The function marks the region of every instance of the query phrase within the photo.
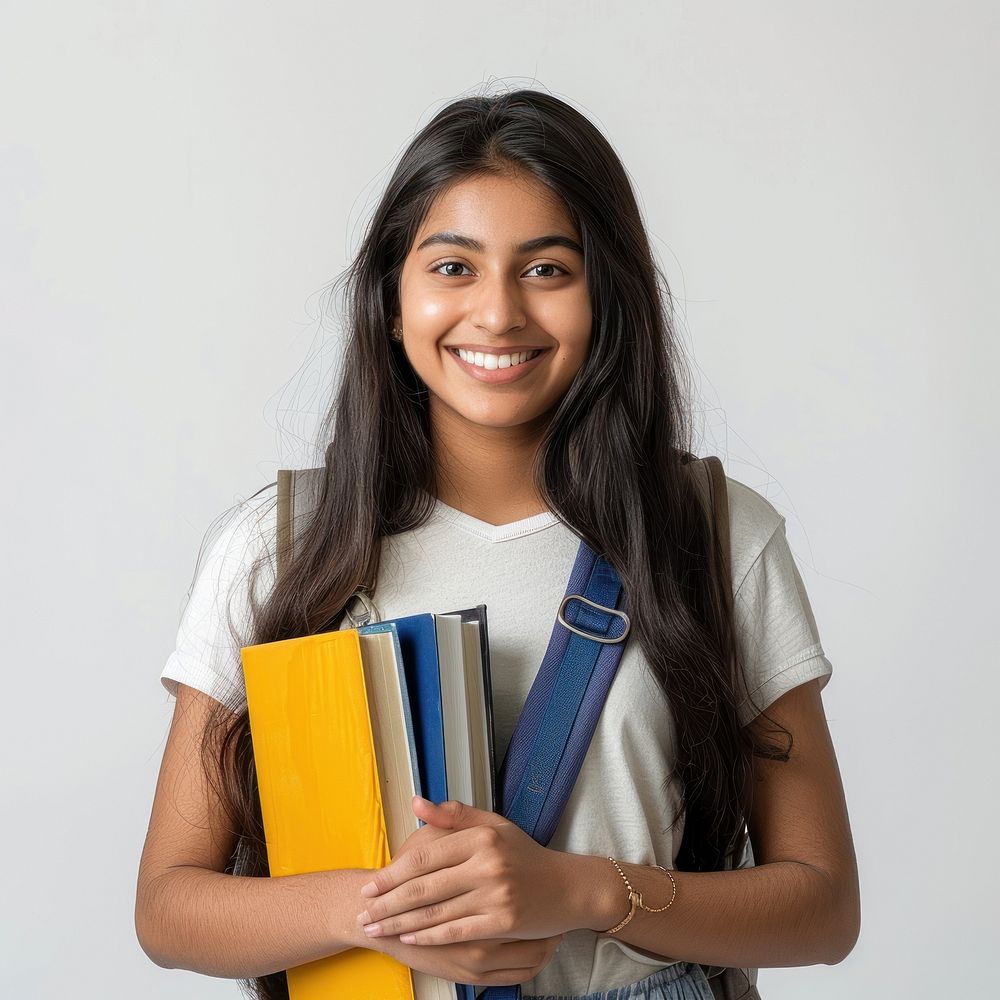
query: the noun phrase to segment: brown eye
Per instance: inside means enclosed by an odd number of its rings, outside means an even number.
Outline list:
[[[563,275],[568,273],[566,270],[557,265],[550,263],[545,263],[536,265],[529,270],[532,271],[536,271],[540,268],[551,268]],[[548,278],[559,276],[556,274],[544,274],[540,275],[536,275],[539,277]]]
[[[446,261],[432,268],[432,273],[442,273],[440,268],[449,267],[464,268],[467,266],[463,263],[458,261]],[[453,272],[449,273],[446,273],[445,276],[464,276]]]

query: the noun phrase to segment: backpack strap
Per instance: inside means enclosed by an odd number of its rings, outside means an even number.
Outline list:
[[[581,539],[577,554],[545,653],[518,718],[498,774],[503,814],[544,846],[553,835],[576,782],[625,647],[630,628],[621,581],[613,567]]]
[[[726,581],[731,580],[730,523],[726,475],[721,460],[716,456],[708,456],[685,463],[691,469],[694,480],[709,513],[715,536],[718,540],[722,551]],[[729,602],[732,597],[730,585],[723,588],[725,599]]]
[[[277,486],[276,571],[279,578],[286,572],[294,554],[296,541],[301,537],[311,515],[317,507],[324,479],[325,467],[277,470]]]
[[[712,527],[722,551],[724,582],[722,589],[723,598],[731,614],[734,598],[731,582],[731,554],[730,515],[726,477],[721,460],[715,456],[708,456],[689,463],[695,476],[695,480],[709,509]],[[761,1000],[756,984],[759,970],[747,968],[734,968],[701,964],[716,1000]],[[752,857],[752,846],[748,840],[738,867],[744,868]]]
[[[721,460],[716,456],[708,456],[702,460],[710,474],[713,520],[716,533],[722,550],[727,575],[726,580],[731,580],[730,517],[726,477]]]

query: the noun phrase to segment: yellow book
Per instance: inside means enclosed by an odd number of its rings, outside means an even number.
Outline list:
[[[349,629],[246,647],[241,650],[269,866],[272,877],[344,868],[374,868],[386,866],[391,859],[358,631]],[[287,970],[290,1000],[413,1000],[412,970],[391,957],[365,948],[356,948]]]

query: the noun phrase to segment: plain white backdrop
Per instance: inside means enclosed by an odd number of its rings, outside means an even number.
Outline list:
[[[626,163],[678,304],[678,326],[698,377],[704,454],[720,454],[730,475],[765,493],[783,514],[835,673],[823,697],[843,775],[859,859],[863,904],[862,938],[841,965],[760,971],[764,999],[988,996],[998,931],[996,862],[997,548],[995,539],[998,336],[998,14],[991,3],[892,2],[439,4],[7,2],[0,9],[0,318],[3,383],[4,662],[2,959],[5,996],[57,998],[238,996],[236,983],[155,967],[139,949],[132,926],[136,872],[172,704],[158,681],[208,524],[233,502],[273,480],[277,467],[315,464],[309,438],[336,365],[336,321],[320,322],[321,291],[348,262],[376,197],[407,140],[447,101],[482,90],[533,84],[569,101],[600,125]]]

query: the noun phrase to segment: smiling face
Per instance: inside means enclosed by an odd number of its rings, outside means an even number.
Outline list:
[[[428,390],[432,426],[439,431],[445,424],[456,429],[542,428],[587,358],[593,321],[579,236],[559,198],[533,177],[488,175],[465,179],[449,187],[432,204],[405,259],[400,280],[400,311],[394,325],[402,328],[404,353]]]

